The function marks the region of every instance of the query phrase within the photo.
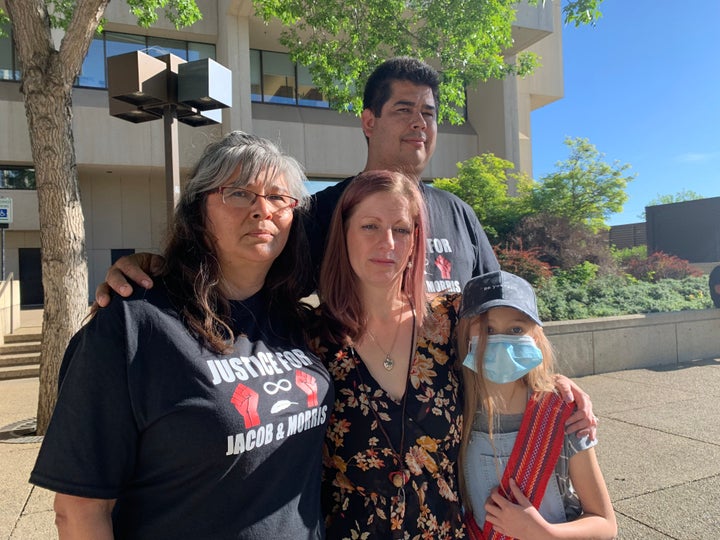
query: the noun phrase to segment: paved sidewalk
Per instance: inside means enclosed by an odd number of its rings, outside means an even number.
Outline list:
[[[600,417],[598,455],[617,514],[621,540],[654,540],[669,539],[720,540],[720,358],[666,368],[633,370],[578,378],[577,382],[591,395],[596,413]],[[40,445],[36,442],[15,442],[7,426],[34,417],[38,388],[38,379],[0,381],[0,539],[57,539],[53,523],[52,494],[26,483]]]
[[[15,442],[29,440],[29,438],[14,438],[13,430],[8,429],[8,426],[14,427],[15,434],[21,434],[28,419],[33,419],[37,410],[38,378],[0,381],[0,477],[3,481],[0,485],[0,539],[54,539],[58,537],[54,524],[54,513],[52,509],[53,493],[33,486],[28,483],[29,474],[34,464],[40,444],[39,442]]]

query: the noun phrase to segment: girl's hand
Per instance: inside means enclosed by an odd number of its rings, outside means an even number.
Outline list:
[[[510,485],[511,493],[518,502],[517,504],[510,501],[500,492],[498,486],[493,490],[485,506],[486,518],[493,526],[496,531],[507,536],[519,539],[539,539],[545,534],[547,523],[544,519],[519,488],[514,479],[510,479]]]

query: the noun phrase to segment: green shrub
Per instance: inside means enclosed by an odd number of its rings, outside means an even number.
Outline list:
[[[567,270],[558,269],[553,274],[558,281],[577,285],[584,285],[595,279],[598,275],[599,265],[587,261],[585,261]]]
[[[647,247],[644,245],[619,249],[611,245],[611,253],[616,265],[620,268],[624,268],[629,260],[634,259],[640,259],[647,258]]]
[[[584,284],[556,278],[547,279],[537,288],[539,309],[541,318],[546,321],[567,320],[657,312],[668,312],[697,309],[710,309],[712,305],[707,284],[707,278],[692,276],[681,279],[666,279],[653,283],[616,275],[600,276]]]

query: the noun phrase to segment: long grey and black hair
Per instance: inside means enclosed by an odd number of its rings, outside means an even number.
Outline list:
[[[268,140],[239,131],[233,131],[218,141],[208,145],[190,175],[176,209],[165,252],[165,265],[162,274],[173,302],[181,313],[185,323],[204,345],[218,353],[225,352],[234,337],[229,323],[230,305],[221,288],[221,272],[214,238],[208,229],[206,199],[221,186],[230,185],[242,187],[252,182],[271,183],[282,174],[289,194],[300,201],[293,211],[294,217],[286,246],[271,266],[264,283],[269,296],[269,309],[284,318],[287,326],[295,330],[292,335],[300,333],[305,309],[299,302],[310,278],[309,246],[300,214],[306,210],[309,198],[304,183],[304,173],[299,163]]]

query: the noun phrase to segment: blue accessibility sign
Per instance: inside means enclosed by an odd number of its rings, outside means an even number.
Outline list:
[[[13,207],[11,198],[4,197],[0,197],[0,225],[5,225],[9,224],[13,222]]]

